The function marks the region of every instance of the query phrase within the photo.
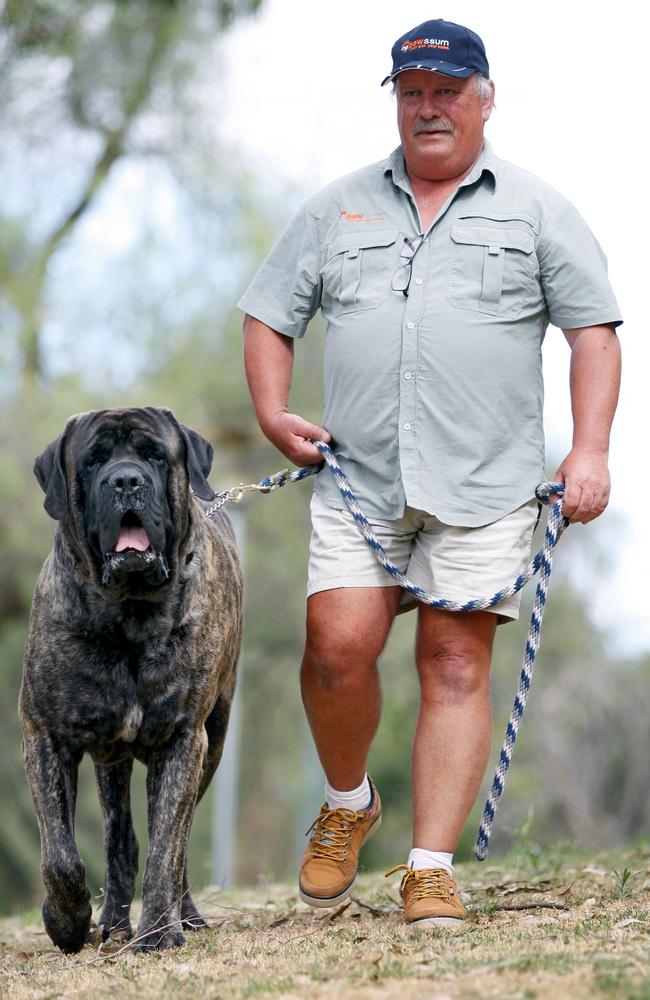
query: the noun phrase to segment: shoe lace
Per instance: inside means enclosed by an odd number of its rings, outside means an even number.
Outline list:
[[[342,862],[346,860],[351,838],[355,830],[360,815],[355,811],[343,808],[329,809],[323,806],[319,815],[306,832],[308,834],[313,830],[311,841],[312,851],[312,856]]]
[[[408,889],[414,900],[433,897],[448,898],[450,894],[449,875],[444,869],[427,869],[421,870],[409,868],[405,865],[399,865],[388,871],[385,878],[398,871],[405,871],[400,887],[402,891]]]

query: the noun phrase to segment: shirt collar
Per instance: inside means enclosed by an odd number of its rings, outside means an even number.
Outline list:
[[[484,140],[482,151],[470,172],[461,183],[461,187],[467,186],[476,182],[486,173],[490,175],[495,186],[497,182],[498,162],[488,141]],[[391,174],[393,183],[407,193],[411,194],[411,187],[406,170],[402,148],[401,145],[394,149],[385,162],[384,174]]]

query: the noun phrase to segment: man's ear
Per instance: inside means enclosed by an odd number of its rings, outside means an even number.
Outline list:
[[[179,422],[178,426],[186,446],[186,465],[190,483],[195,494],[200,498],[207,501],[213,500],[215,495],[207,480],[211,470],[214,451],[212,445],[196,431]]]
[[[47,513],[55,520],[60,520],[66,512],[68,503],[68,496],[64,458],[64,443],[66,434],[64,432],[51,442],[35,460],[33,468],[34,473],[41,487],[45,493],[44,506]]]

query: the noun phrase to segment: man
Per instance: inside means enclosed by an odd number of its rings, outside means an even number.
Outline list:
[[[555,475],[565,485],[563,512],[574,522],[586,523],[601,514],[609,500],[608,444],[619,384],[618,308],[608,282],[604,257],[585,223],[567,200],[540,180],[494,156],[482,133],[493,106],[494,90],[482,41],[473,31],[438,19],[418,26],[394,43],[392,72],[401,145],[388,158],[332,183],[301,208],[243,296],[246,372],[260,427],[281,452],[298,465],[315,464],[321,457],[309,439],[329,441],[387,552],[414,582],[440,597],[463,599],[489,596],[515,577],[527,562],[537,513],[533,487],[544,478],[541,345],[549,321],[563,330],[571,349],[572,448]],[[300,896],[313,906],[332,906],[345,899],[355,881],[360,847],[381,822],[380,796],[366,773],[366,759],[379,720],[380,690],[376,664],[403,595],[382,570],[350,517],[330,475],[321,473],[313,496],[306,643],[301,675],[303,700],[326,779],[325,803],[315,821],[300,873]],[[491,744],[489,673],[496,624],[518,616],[518,596],[484,612],[452,613],[419,604],[415,658],[422,692],[412,758],[414,835],[401,887],[406,920],[458,927],[466,916],[453,875],[453,853],[481,783]],[[319,307],[327,321],[323,428],[287,411],[294,345]]]

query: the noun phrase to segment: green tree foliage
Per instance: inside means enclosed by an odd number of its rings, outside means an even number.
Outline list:
[[[26,173],[34,185],[22,212],[11,205],[0,248],[0,275],[5,295],[5,321],[16,330],[15,355],[26,388],[35,385],[45,369],[44,333],[48,271],[57,252],[102,193],[112,168],[126,157],[155,156],[181,159],[186,129],[196,122],[195,88],[215,51],[209,43],[239,16],[257,10],[261,0],[97,0],[89,3],[84,0],[9,0],[4,6],[1,37],[0,105],[4,108],[2,130],[14,172]]]

